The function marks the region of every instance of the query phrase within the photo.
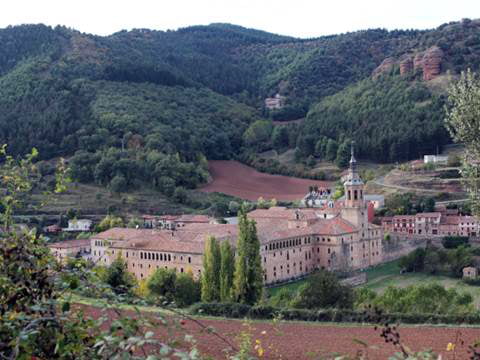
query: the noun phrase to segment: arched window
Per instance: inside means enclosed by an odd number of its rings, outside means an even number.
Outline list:
[[[354,190],[354,200],[358,200],[358,191],[356,190]]]
[[[349,189],[348,194],[348,200],[351,200],[351,192]]]

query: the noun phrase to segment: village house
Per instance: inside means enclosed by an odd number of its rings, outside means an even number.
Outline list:
[[[178,227],[182,227],[188,224],[203,224],[216,223],[216,220],[214,218],[204,215],[188,214],[186,215],[163,215],[159,216],[149,215],[144,215],[143,218],[144,223],[144,227],[149,228],[158,228],[172,230]]]
[[[64,228],[63,231],[70,232],[86,232],[90,231],[92,225],[92,221],[88,219],[72,219],[68,221],[68,228]]]
[[[53,256],[61,263],[65,263],[69,258],[73,258],[78,256],[82,256],[90,254],[91,246],[90,247],[91,242],[90,239],[79,239],[75,240],[71,240],[52,243],[48,244],[48,248],[49,248]]]
[[[276,207],[255,210],[249,213],[248,217],[256,221],[265,285],[302,277],[317,269],[340,270],[344,271],[360,269],[381,263],[383,258],[382,240],[383,236],[382,228],[368,221],[368,206],[364,196],[364,185],[358,174],[356,162],[352,151],[349,173],[344,184],[346,196],[345,201],[329,201],[323,207],[295,209]],[[201,274],[204,248],[206,239],[213,235],[219,242],[228,241],[235,247],[238,234],[238,226],[228,224],[215,224],[205,218],[185,215],[178,219],[175,228],[135,229],[114,228],[91,237],[92,260],[97,263],[108,265],[119,255],[127,262],[128,270],[139,279],[148,278],[158,268],[174,269],[179,272],[191,272],[197,277]]]
[[[270,110],[279,109],[280,109],[284,106],[285,102],[285,97],[277,93],[274,97],[265,99],[265,107]]]
[[[431,236],[435,237],[452,236],[460,236],[477,237],[480,225],[478,219],[472,216],[464,216],[458,215],[458,209],[441,209],[440,211],[429,213],[419,213],[415,215],[398,215],[391,217],[385,217],[381,218],[381,224],[384,231],[390,233],[396,233],[414,236]]]

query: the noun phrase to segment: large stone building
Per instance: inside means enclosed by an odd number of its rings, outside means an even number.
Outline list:
[[[320,268],[342,271],[360,269],[381,263],[383,258],[382,242],[383,234],[381,227],[370,223],[368,219],[368,210],[364,192],[364,185],[358,174],[353,148],[349,171],[344,184],[346,197],[343,201],[327,201],[323,206],[314,208],[292,209],[281,207],[254,210],[248,214],[249,218],[255,220],[261,246],[260,251],[264,273],[264,282],[268,284],[298,278]],[[131,229],[115,228],[91,237],[92,257],[94,261],[107,265],[120,255],[126,260],[128,268],[138,279],[146,279],[158,268],[175,269],[180,272],[192,271],[197,277],[203,269],[202,261],[205,241],[210,235],[221,241],[230,241],[235,248],[238,231],[237,225],[201,223],[192,223],[171,230],[163,229]]]

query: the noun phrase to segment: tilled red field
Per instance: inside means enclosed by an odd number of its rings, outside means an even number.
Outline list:
[[[209,170],[213,181],[198,190],[205,192],[219,192],[245,199],[255,201],[261,196],[266,199],[273,199],[291,201],[301,199],[307,192],[309,186],[314,185],[325,188],[331,186],[331,182],[303,179],[279,175],[272,175],[259,172],[252,168],[236,161],[231,161],[218,160],[214,161],[209,161]]]
[[[241,320],[203,319],[198,320],[204,325],[212,328],[233,344],[238,347],[238,335],[243,331],[250,332],[254,344],[258,339],[265,352],[261,358],[270,359],[331,359],[335,353],[355,355],[359,351],[364,350],[364,346],[359,344],[358,341],[366,343],[371,347],[368,351],[368,359],[386,359],[398,350],[393,345],[385,343],[380,336],[380,332],[374,330],[373,326],[351,325],[353,326],[312,323],[294,322],[263,322],[257,321],[247,324]],[[415,351],[432,349],[444,359],[453,359],[453,353],[446,351],[448,342],[456,343],[456,359],[469,359],[468,344],[472,344],[480,338],[480,328],[456,328],[450,327],[407,326],[399,328],[403,343]],[[164,327],[154,328],[155,336],[163,341],[175,337],[180,340],[184,334],[193,335],[197,342],[198,348],[202,354],[211,356],[215,359],[226,359],[226,350],[228,345],[210,332],[206,331],[192,320],[185,320],[180,329],[170,334]],[[100,315],[101,310],[93,307],[84,307],[87,314],[95,317]],[[110,318],[114,318],[116,314],[112,312]],[[147,316],[154,316],[150,313],[143,313]],[[465,345],[460,344],[460,339],[464,341]]]

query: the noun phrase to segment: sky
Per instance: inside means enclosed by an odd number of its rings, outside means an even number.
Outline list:
[[[284,35],[307,38],[372,28],[403,29],[425,29],[434,28],[444,23],[468,18],[472,19],[480,18],[480,0],[316,0],[150,0],[3,0],[0,12],[0,29],[7,26],[29,23],[42,23],[53,26],[58,24],[67,26],[84,32],[102,35],[108,35],[124,29],[145,28],[160,30],[175,29],[192,25],[204,25],[216,22],[230,23]]]

